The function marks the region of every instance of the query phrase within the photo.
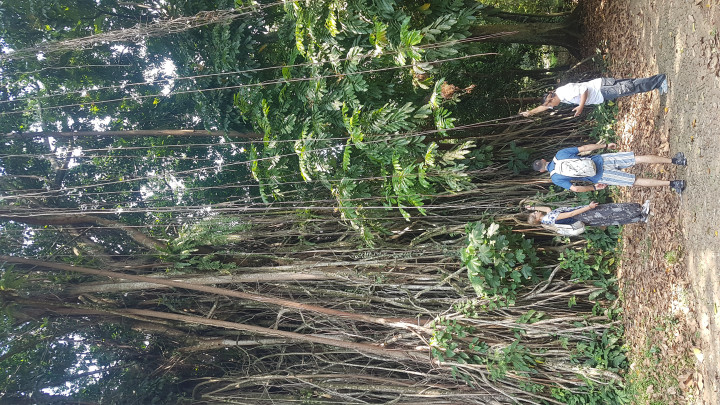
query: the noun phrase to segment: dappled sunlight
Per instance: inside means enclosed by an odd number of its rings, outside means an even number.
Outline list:
[[[673,70],[677,72],[682,70],[685,59],[685,55],[686,47],[685,38],[677,33],[670,33],[667,41],[668,45],[674,44],[675,55],[674,62]]]
[[[690,311],[690,303],[689,299],[688,292],[683,286],[679,285],[674,285],[671,289],[671,293],[670,312],[675,316],[687,316]]]
[[[720,341],[718,337],[718,328],[720,317],[718,310],[720,306],[720,276],[718,266],[718,249],[704,246],[705,249],[691,250],[687,253],[688,265],[693,285],[697,298],[695,318],[698,324],[697,334],[705,349],[701,356],[697,356],[699,361],[717,365],[720,348]]]
[[[651,397],[659,403],[675,403],[716,404],[720,385],[718,369],[720,307],[720,211],[717,191],[720,187],[720,167],[717,120],[720,115],[720,60],[717,53],[720,25],[720,5],[716,1],[684,2],[673,0],[666,2],[604,2],[597,0],[596,10],[602,31],[598,35],[603,50],[611,62],[609,75],[617,77],[633,77],[664,73],[668,76],[669,90],[666,96],[654,92],[620,101],[616,131],[622,149],[668,157],[682,151],[688,158],[688,167],[669,167],[661,165],[639,165],[631,170],[634,174],[661,179],[685,179],[689,185],[681,197],[664,189],[641,189],[637,187],[620,191],[621,200],[628,201],[651,199],[654,214],[646,227],[626,227],[623,232],[624,246],[621,280],[623,288],[627,346],[631,347],[631,359],[643,359],[651,347],[654,367],[638,371],[644,379],[670,375],[678,386],[660,389],[656,383]]]
[[[616,132],[620,138],[621,144],[626,145],[632,144],[635,138],[634,130],[637,126],[637,121],[633,118],[634,114],[626,119],[618,123]]]

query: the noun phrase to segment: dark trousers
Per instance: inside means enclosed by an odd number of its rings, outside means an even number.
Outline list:
[[[607,204],[599,204],[596,208],[574,216],[572,218],[580,221],[589,226],[600,226],[621,225],[638,222],[644,220],[643,209],[641,205],[636,203],[611,203]]]
[[[640,93],[651,91],[660,88],[662,83],[666,78],[666,74],[659,74],[648,78],[626,79],[603,78],[600,90],[602,95],[605,100],[613,100],[619,97]]]

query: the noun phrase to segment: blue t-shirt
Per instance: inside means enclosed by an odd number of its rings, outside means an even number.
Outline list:
[[[590,156],[595,164],[597,171],[595,175],[591,177],[571,177],[558,174],[551,175],[551,181],[555,184],[569,190],[572,185],[571,180],[580,181],[588,181],[594,184],[598,182],[602,178],[603,170],[603,161],[601,155]],[[557,152],[555,156],[558,160],[578,158],[582,158],[584,156],[579,156],[579,152],[578,147],[572,147],[563,149]],[[551,161],[548,164],[547,169],[549,173],[554,169],[555,163]]]

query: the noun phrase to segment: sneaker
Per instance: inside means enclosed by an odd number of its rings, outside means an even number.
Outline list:
[[[664,79],[659,89],[661,95],[666,94],[668,91],[668,84],[667,79]]]
[[[687,160],[683,153],[682,152],[678,152],[671,160],[673,164],[681,166],[687,166]]]
[[[641,217],[643,222],[647,223],[649,219],[650,213],[650,200],[646,200],[642,206],[642,213]]]
[[[679,194],[682,194],[686,187],[686,182],[683,180],[673,180],[671,181],[670,182],[670,186],[673,190]]]

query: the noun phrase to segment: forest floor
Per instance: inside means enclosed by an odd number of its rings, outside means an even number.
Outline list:
[[[665,188],[634,188],[621,191],[621,200],[639,203],[651,199],[652,217],[647,225],[626,226],[623,235],[623,252],[619,275],[624,308],[625,334],[632,362],[629,378],[642,403],[669,404],[720,404],[720,311],[720,90],[720,0],[589,0],[581,6],[587,7],[585,48],[592,54],[598,48],[606,59],[609,77],[640,77],[666,72],[670,85],[668,94],[661,96],[656,91],[626,98],[619,102],[619,112],[616,130],[623,150],[631,150],[637,153],[670,156],[681,150],[689,160],[686,168],[660,165],[636,166],[633,171],[640,176],[667,179],[678,178],[687,180],[687,189],[681,197]]]

